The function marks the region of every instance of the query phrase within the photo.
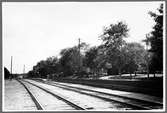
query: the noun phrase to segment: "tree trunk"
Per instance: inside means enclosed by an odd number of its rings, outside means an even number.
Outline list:
[[[136,75],[136,70],[135,72],[135,77]]]
[[[119,75],[119,76],[123,75],[121,73],[121,68],[118,69]]]
[[[149,79],[149,71],[147,71],[147,76]]]
[[[132,79],[132,75],[130,71],[130,76]]]
[[[155,76],[155,71],[154,73],[154,78]]]

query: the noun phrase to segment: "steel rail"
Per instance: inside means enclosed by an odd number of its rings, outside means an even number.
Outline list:
[[[87,110],[85,108],[78,105],[73,102],[69,101],[71,100],[65,99],[65,96],[64,98],[61,94],[61,96],[51,92],[52,91],[50,91],[35,84],[24,80],[23,81],[35,86],[50,94],[59,99],[63,101],[77,110]]]
[[[26,90],[29,94],[31,98],[35,104],[38,110],[44,110],[44,109],[37,99],[33,94],[24,83],[23,83],[19,80],[17,80],[19,83],[23,85]]]

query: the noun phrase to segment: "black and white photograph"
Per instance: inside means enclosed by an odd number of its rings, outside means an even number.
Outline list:
[[[139,1],[99,2],[80,2],[74,1],[68,2],[66,1],[62,2],[2,2],[2,78],[2,111],[8,112],[29,111],[37,112],[42,110],[47,112],[54,111],[114,111],[127,112],[131,111],[138,112],[161,112],[165,111],[166,93],[165,78],[166,70],[166,25],[166,10],[165,1]]]

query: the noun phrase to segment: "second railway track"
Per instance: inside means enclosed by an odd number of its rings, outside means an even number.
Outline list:
[[[132,98],[116,95],[106,93],[88,89],[76,87],[66,85],[53,82],[51,83],[47,82],[48,83],[47,84],[62,88],[68,90],[70,90],[81,93],[82,94],[84,94],[96,97],[101,98],[108,101],[114,101],[119,102],[123,104],[127,104],[135,108],[141,109],[144,110],[161,109],[163,108],[163,104],[154,102],[144,101],[146,100],[141,100],[133,98]],[[43,83],[47,83],[45,82],[43,82]]]
[[[140,108],[146,109],[150,110],[148,109],[161,109],[163,106],[163,104],[159,102],[154,102],[143,100],[138,99],[134,98],[127,97],[118,95],[112,94],[107,93],[93,90],[94,89],[90,89],[75,87],[63,84],[61,84],[54,82],[55,83],[50,84],[52,83],[49,84],[52,85],[64,88],[71,90],[82,92],[83,90],[83,92],[87,92],[88,94],[90,93],[96,95],[100,95],[98,96],[102,95],[106,95],[104,96],[111,98],[117,98],[114,100],[118,100],[118,102],[121,98],[122,99],[132,105],[137,106]]]

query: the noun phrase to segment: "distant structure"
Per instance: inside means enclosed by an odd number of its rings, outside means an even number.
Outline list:
[[[21,74],[14,74],[17,79],[21,79],[26,78],[28,77],[27,73],[23,73]]]

